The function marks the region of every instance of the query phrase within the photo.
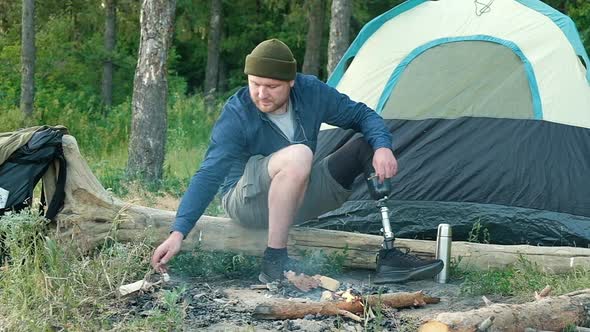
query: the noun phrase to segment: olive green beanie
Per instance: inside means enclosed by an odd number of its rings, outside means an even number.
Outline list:
[[[244,74],[276,79],[286,81],[294,80],[296,75],[296,61],[289,47],[281,41],[277,39],[269,39],[258,44],[246,58]]]

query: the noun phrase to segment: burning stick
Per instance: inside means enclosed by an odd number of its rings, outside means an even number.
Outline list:
[[[258,305],[254,310],[253,317],[260,319],[293,319],[302,318],[306,315],[311,314],[332,315],[342,315],[342,310],[355,314],[360,314],[364,312],[364,305],[372,306],[380,304],[384,307],[401,308],[436,303],[440,302],[439,298],[427,296],[422,292],[409,293],[401,292],[391,294],[373,295],[358,297],[353,301],[349,302],[345,301],[313,302],[307,302],[303,303],[290,300],[276,300],[270,303]]]

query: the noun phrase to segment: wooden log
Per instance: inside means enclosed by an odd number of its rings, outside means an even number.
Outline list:
[[[565,330],[566,326],[582,324],[586,320],[590,306],[590,288],[561,296],[544,298],[536,301],[522,304],[494,304],[478,309],[465,312],[445,313],[440,313],[433,319],[426,322],[419,328],[419,332],[443,331],[460,332],[475,332],[482,323],[487,320],[492,322],[486,331],[523,331],[527,329],[557,331]]]
[[[260,319],[293,319],[302,318],[309,314],[334,315],[339,315],[341,310],[355,314],[363,314],[367,306],[372,307],[379,305],[392,308],[402,308],[416,306],[422,306],[428,304],[438,303],[441,299],[428,296],[421,292],[408,293],[406,292],[366,296],[360,299],[349,302],[345,301],[311,302],[299,302],[291,300],[282,299],[259,305],[254,309],[253,317]]]
[[[68,164],[68,176],[66,182],[66,194],[64,208],[57,216],[55,226],[60,236],[74,240],[84,248],[91,248],[101,243],[108,237],[115,237],[120,241],[136,241],[145,237],[147,232],[147,243],[158,246],[168,235],[170,226],[176,212],[144,207],[127,203],[115,197],[100,184],[81,155],[74,137],[66,135],[63,140],[64,153]],[[541,247],[524,245],[508,246],[479,244],[455,241],[452,247],[453,258],[463,257],[459,266],[482,269],[503,267],[517,261],[520,255],[548,270],[559,272],[566,271],[575,266],[590,266],[590,249],[565,247]],[[348,251],[344,263],[345,267],[375,269],[375,256],[383,240],[381,236],[337,231],[294,227],[290,232],[288,245],[292,254],[296,254],[300,250],[323,250],[327,253]],[[184,242],[182,250],[189,250],[198,245],[205,250],[227,250],[258,256],[262,254],[267,242],[267,231],[258,229],[249,229],[227,218],[203,216]],[[435,241],[396,239],[396,246],[409,249],[414,254],[424,257],[434,257]],[[54,188],[55,170],[51,170],[44,178],[47,198],[50,199]]]

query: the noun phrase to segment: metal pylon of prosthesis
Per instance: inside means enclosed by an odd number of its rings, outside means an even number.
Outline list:
[[[367,179],[367,183],[370,195],[377,203],[377,208],[381,211],[382,227],[381,231],[384,237],[384,240],[382,245],[384,249],[392,249],[395,237],[392,231],[389,216],[389,210],[386,203],[392,190],[391,179],[385,179],[380,183],[378,177],[375,173],[371,173]]]

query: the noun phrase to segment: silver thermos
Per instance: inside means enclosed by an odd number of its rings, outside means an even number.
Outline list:
[[[450,270],[449,272],[451,254],[452,236],[452,230],[449,224],[439,224],[437,234],[436,248],[435,253],[436,259],[440,259],[444,262],[444,266],[440,273],[435,277],[436,282],[441,283],[445,283],[448,281]]]

